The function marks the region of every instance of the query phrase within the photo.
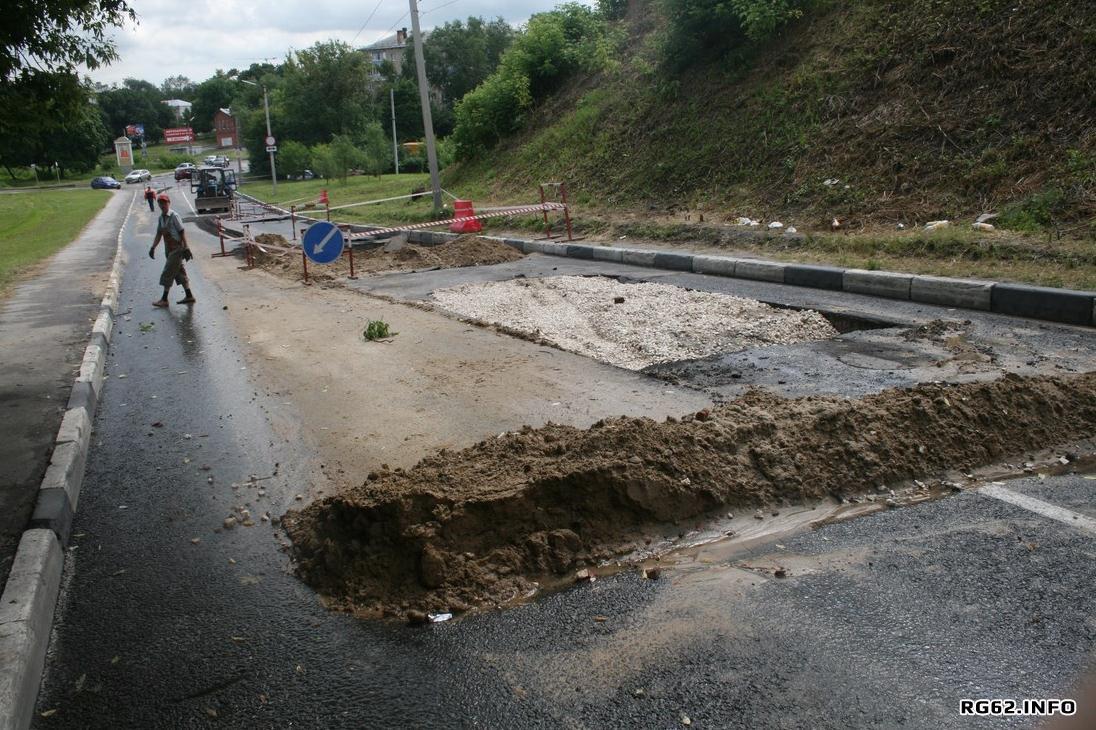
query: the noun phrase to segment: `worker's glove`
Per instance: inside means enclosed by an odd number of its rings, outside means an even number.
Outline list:
[[[184,249],[182,256],[185,261],[190,261],[193,259],[193,255],[190,249],[188,247]]]
[[[155,258],[155,247],[150,247],[149,252],[149,257],[153,259]]]

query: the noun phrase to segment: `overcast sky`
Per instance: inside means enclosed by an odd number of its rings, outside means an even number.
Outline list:
[[[335,0],[276,2],[258,2],[254,0],[129,0],[140,22],[113,34],[121,60],[88,74],[95,81],[110,84],[132,77],[160,84],[167,76],[184,75],[196,83],[210,77],[218,69],[245,68],[254,62],[280,62],[289,50],[306,48],[316,42],[334,38],[361,47],[410,25],[407,0],[365,0]],[[468,16],[500,17],[515,25],[525,22],[531,14],[551,9],[563,0],[420,0],[421,23],[424,29]],[[375,7],[377,12],[366,22]]]

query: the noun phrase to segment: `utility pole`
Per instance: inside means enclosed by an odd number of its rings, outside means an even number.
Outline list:
[[[398,151],[396,124],[396,119],[394,103],[394,86],[390,90],[391,116],[392,120],[393,150],[394,158],[395,172],[398,176],[399,172]]]
[[[263,91],[264,107],[266,123],[267,137],[268,139],[272,138],[267,89],[264,83],[262,86]],[[275,161],[275,153],[271,150],[269,154],[272,182],[272,194],[276,195],[277,189]]]
[[[433,191],[433,205],[435,218],[440,214],[442,207],[442,196],[439,177],[434,135],[423,49],[423,40],[420,28],[417,0],[409,0],[417,74],[427,150],[428,163]]]

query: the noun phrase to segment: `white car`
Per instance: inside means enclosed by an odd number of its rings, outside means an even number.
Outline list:
[[[138,183],[144,181],[150,181],[152,176],[149,170],[145,169],[135,169],[125,176],[124,181],[127,183]]]

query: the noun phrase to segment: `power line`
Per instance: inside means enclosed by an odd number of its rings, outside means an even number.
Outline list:
[[[433,7],[428,10],[419,14],[424,15],[454,4],[461,0],[449,0],[449,2],[446,2],[441,5]]]
[[[401,17],[394,22],[386,32],[390,32],[395,29],[397,25],[401,22],[408,16],[410,11],[406,11]]]
[[[379,0],[373,10],[359,29],[349,44],[353,45],[356,40],[360,35],[368,24],[372,19],[383,2],[383,0]]]

